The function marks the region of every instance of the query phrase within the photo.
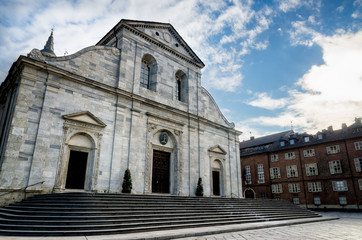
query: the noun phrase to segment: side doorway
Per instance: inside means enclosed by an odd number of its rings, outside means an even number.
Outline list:
[[[85,189],[85,182],[87,166],[88,158],[88,152],[84,152],[72,150],[70,150],[70,154],[69,159],[67,174],[65,188],[68,189]]]

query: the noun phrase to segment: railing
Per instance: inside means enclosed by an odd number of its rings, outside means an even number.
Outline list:
[[[35,183],[24,187],[19,189],[12,189],[11,191],[1,194],[0,193],[0,197],[1,197],[8,194],[15,192],[22,191],[24,191],[25,195],[26,194],[25,190],[29,187],[34,186],[39,184],[43,184],[44,182],[45,181],[40,181],[42,182]]]
[[[231,198],[236,197],[234,198],[239,198],[239,196],[234,193],[231,193]]]

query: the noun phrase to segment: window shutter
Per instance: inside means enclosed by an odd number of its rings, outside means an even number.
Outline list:
[[[334,171],[334,168],[333,161],[330,161],[329,163],[330,173],[332,174],[336,173]]]
[[[288,166],[286,167],[287,173],[287,177],[291,177],[291,173],[290,166]]]
[[[348,191],[348,188],[347,181],[343,181],[344,189],[346,191]]]
[[[336,182],[334,181],[332,181],[333,191],[336,191]]]
[[[277,170],[278,174],[278,178],[281,178],[280,172],[280,168],[278,166]]]
[[[270,175],[271,179],[275,179],[274,178],[273,168],[270,168]]]
[[[310,169],[309,164],[305,164],[306,172],[306,176],[310,176]]]
[[[361,167],[359,158],[355,158],[354,160],[356,169],[357,172],[361,172]]]
[[[308,191],[311,192],[312,192],[312,183],[308,183]]]
[[[289,192],[293,192],[293,189],[292,184],[288,184]]]

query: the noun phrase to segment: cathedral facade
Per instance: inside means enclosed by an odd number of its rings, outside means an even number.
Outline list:
[[[133,185],[132,194],[164,194],[194,196],[198,180],[202,179],[205,196],[242,197],[239,144],[238,137],[241,133],[235,129],[234,124],[227,121],[211,96],[201,85],[201,71],[203,63],[170,24],[127,20],[122,20],[95,45],[85,48],[72,55],[57,58],[53,51],[53,38],[52,34],[43,50],[34,49],[26,56],[21,56],[12,66],[6,79],[0,86],[0,189],[4,203],[23,198],[24,194],[37,194],[70,191],[82,191],[118,193],[122,191],[123,176],[126,169],[130,169]]]

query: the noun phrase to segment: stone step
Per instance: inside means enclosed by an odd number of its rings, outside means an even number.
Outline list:
[[[0,209],[0,235],[21,235],[25,236],[54,235],[89,235],[144,231],[218,225],[224,224],[243,223],[319,217],[319,215],[285,201],[214,198],[180,197],[156,195],[107,194],[73,193],[57,194],[35,196]]]

